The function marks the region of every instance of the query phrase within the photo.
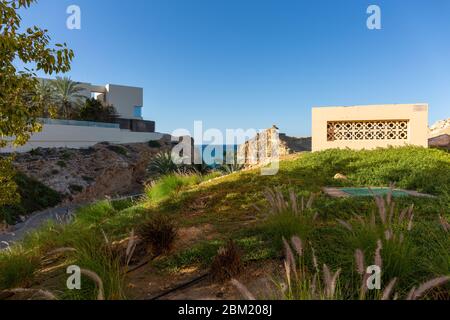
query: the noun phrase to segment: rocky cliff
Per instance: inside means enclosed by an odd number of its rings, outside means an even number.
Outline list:
[[[262,132],[255,137],[239,147],[238,150],[238,158],[243,159],[246,165],[250,165],[261,164],[270,161],[273,157],[273,151],[277,145],[277,155],[280,157],[300,152],[311,151],[312,147],[312,138],[298,138],[285,135],[287,134],[278,133],[278,127],[275,126]],[[277,139],[277,132],[279,137]]]
[[[437,122],[429,128],[429,138],[432,138],[437,137],[443,135],[450,135],[450,118],[446,120],[442,120]]]
[[[450,150],[450,119],[446,119],[448,120],[442,120],[437,122],[429,128],[429,146],[432,147],[441,148]]]
[[[37,180],[63,195],[66,202],[85,202],[103,198],[107,196],[113,196],[136,193],[142,190],[142,185],[147,176],[146,169],[151,159],[160,151],[171,148],[170,137],[166,137],[157,143],[145,143],[121,145],[113,145],[106,143],[102,143],[88,149],[37,149],[25,154],[16,155],[14,163],[17,169],[28,176]]]

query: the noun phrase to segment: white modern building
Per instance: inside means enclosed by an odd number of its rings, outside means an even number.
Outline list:
[[[105,104],[114,106],[119,116],[119,118],[116,123],[102,123],[82,121],[50,119],[41,119],[43,126],[43,131],[33,134],[27,144],[18,148],[11,147],[0,149],[0,153],[25,152],[38,148],[74,148],[78,149],[90,147],[98,143],[107,142],[115,144],[136,143],[148,142],[154,140],[159,140],[165,135],[155,132],[155,121],[147,121],[143,119],[143,88],[109,84],[104,86],[100,85],[93,85],[89,83],[78,83],[85,89],[80,93],[87,98],[94,98]]]
[[[87,99],[93,97],[102,102],[108,105],[113,105],[116,109],[120,117],[120,118],[129,119],[142,120],[143,118],[142,114],[143,106],[143,88],[126,86],[120,85],[108,84],[104,86],[100,85],[93,85],[89,83],[80,83],[80,86],[85,88],[84,96],[85,95]]]

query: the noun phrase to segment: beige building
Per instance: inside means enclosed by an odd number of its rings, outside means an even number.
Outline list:
[[[323,107],[313,108],[312,115],[312,147],[313,151],[318,151],[336,148],[348,148],[357,150],[366,149],[385,148],[391,146],[401,146],[412,145],[428,147],[428,104],[396,104],[394,105],[378,105],[343,107]]]

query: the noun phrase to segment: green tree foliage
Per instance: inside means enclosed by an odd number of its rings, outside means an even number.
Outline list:
[[[73,52],[64,44],[51,45],[49,36],[47,31],[36,26],[25,28],[21,25],[21,18],[17,10],[29,8],[36,0],[0,0],[0,148],[10,145],[18,146],[23,145],[28,141],[32,133],[39,131],[42,127],[37,118],[43,115],[45,108],[45,104],[40,95],[34,94],[38,83],[36,76],[36,71],[42,71],[48,74],[70,71],[70,63],[73,58]],[[16,188],[12,178],[12,167],[9,160],[1,159],[0,164],[0,194],[1,202],[13,200]],[[18,65],[27,66],[19,69]],[[9,136],[13,140],[7,140]]]
[[[79,112],[78,119],[84,121],[107,122],[114,123],[118,117],[118,115],[115,108],[111,105],[105,106],[99,101],[93,98],[86,100],[85,104],[81,108]]]
[[[17,192],[17,186],[14,180],[14,171],[10,159],[4,159],[0,158],[0,208],[7,204],[16,203],[19,199]]]

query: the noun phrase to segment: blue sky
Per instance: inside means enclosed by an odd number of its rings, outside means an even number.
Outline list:
[[[39,0],[38,4],[22,13],[24,26],[35,24],[49,29],[54,41],[67,42],[76,54],[70,75],[74,80],[99,84],[112,83],[145,87],[144,117],[157,122],[157,131],[169,133],[178,128],[192,129],[194,120],[202,120],[206,128],[250,128],[263,129],[277,123],[282,132],[297,136],[310,136],[311,122],[311,110],[313,106],[428,102],[430,106],[430,122],[450,117],[450,0],[371,0],[313,0],[309,1],[263,0]],[[66,8],[73,3],[80,6],[82,14],[82,30],[67,30],[66,25]],[[382,30],[368,30],[366,9],[371,4],[380,5],[382,12]]]

